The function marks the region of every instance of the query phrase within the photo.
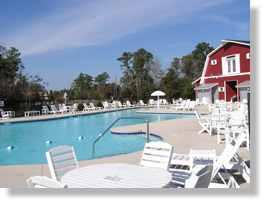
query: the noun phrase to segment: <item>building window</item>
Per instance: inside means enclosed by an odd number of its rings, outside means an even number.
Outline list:
[[[240,73],[240,54],[234,54],[236,55],[231,55],[223,57],[222,58],[222,71],[223,75],[227,75]]]
[[[224,92],[224,87],[219,87],[219,92]]]
[[[250,59],[250,53],[247,53],[246,55],[246,59]]]
[[[227,62],[228,66],[228,73],[235,73],[236,71],[236,62],[235,55],[231,56],[226,57]]]
[[[216,65],[217,64],[217,60],[216,59],[211,61],[211,65]]]

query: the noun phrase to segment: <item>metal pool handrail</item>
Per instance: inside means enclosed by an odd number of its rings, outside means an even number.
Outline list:
[[[105,135],[108,130],[111,130],[109,129],[113,127],[112,126],[116,124],[119,120],[124,119],[141,119],[146,121],[147,125],[147,144],[149,141],[149,122],[146,118],[140,117],[121,117],[119,118],[114,122],[101,134],[99,136],[93,143],[93,156],[95,152],[95,146],[96,142],[100,140],[101,137]]]

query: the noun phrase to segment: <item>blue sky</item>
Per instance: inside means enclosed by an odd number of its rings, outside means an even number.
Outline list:
[[[134,52],[142,47],[160,59],[163,69],[168,68],[174,57],[181,57],[190,53],[199,42],[206,42],[215,47],[219,46],[222,39],[229,39],[250,40],[250,0],[244,0],[165,0],[99,0],[95,1],[89,0],[16,0],[0,0],[1,5],[0,24],[0,43],[8,47],[14,46],[20,50],[25,68],[24,72],[34,75],[38,75],[50,85],[45,88],[55,90],[68,89],[73,81],[81,72],[95,77],[103,72],[107,72],[111,77],[110,81],[118,81],[122,75],[120,64],[116,59],[125,51]]]

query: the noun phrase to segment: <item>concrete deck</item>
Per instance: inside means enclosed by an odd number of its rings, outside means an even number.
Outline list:
[[[162,137],[163,141],[173,145],[175,153],[183,153],[188,154],[190,149],[216,149],[217,156],[221,154],[226,144],[217,144],[217,137],[215,136],[210,137],[208,133],[198,134],[198,132],[201,128],[195,116],[193,117],[150,123],[150,133],[156,134]],[[47,164],[42,164],[38,165],[0,166],[0,188],[28,188],[26,181],[31,176],[50,176],[49,170]],[[93,164],[106,163],[121,163],[140,164],[141,152],[142,151],[129,154],[120,155],[116,156],[78,162],[80,167]],[[141,124],[137,125],[116,128],[110,129],[114,132],[121,132],[146,131],[146,124]],[[55,118],[65,116],[73,116],[71,115],[50,115],[48,116],[44,116],[24,118],[17,118],[5,120],[3,122],[14,122],[29,121],[29,119],[37,120],[41,119]],[[193,114],[193,111],[188,112],[184,111],[181,112],[167,109],[163,109],[159,110],[147,110],[147,113],[189,113]],[[250,152],[244,147],[239,148],[239,155],[246,161],[250,161]],[[198,108],[201,113],[208,113],[207,106],[199,106]],[[245,183],[241,181],[240,188],[249,188],[250,184]],[[91,111],[85,112],[85,114],[93,112]],[[100,111],[105,113],[105,110]]]

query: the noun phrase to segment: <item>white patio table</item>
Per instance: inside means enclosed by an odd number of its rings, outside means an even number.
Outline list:
[[[75,169],[67,173],[62,177],[61,182],[66,185],[70,188],[161,188],[167,185],[172,179],[172,175],[167,171],[163,169],[151,167],[135,165],[118,163],[114,163],[110,164],[100,164],[87,166]]]

